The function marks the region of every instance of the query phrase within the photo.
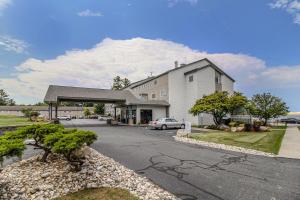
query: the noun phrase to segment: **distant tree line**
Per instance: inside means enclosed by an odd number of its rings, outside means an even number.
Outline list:
[[[9,96],[5,91],[4,89],[0,89],[0,106],[12,106],[16,105],[15,101],[11,98]]]

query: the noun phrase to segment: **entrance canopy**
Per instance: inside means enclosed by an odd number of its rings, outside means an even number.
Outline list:
[[[104,89],[88,88],[76,87],[64,86],[50,85],[44,98],[44,102],[50,104],[57,104],[62,101],[85,102],[97,102],[110,103],[122,105],[126,106],[127,105],[143,105],[164,106],[169,106],[169,102],[158,100],[145,100],[139,99],[133,95],[130,91],[126,90],[114,90]]]

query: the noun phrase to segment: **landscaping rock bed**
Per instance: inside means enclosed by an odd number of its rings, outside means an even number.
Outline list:
[[[242,147],[233,146],[222,144],[215,143],[202,141],[189,138],[188,137],[174,136],[174,138],[176,141],[183,142],[187,143],[200,145],[209,147],[221,149],[233,151],[249,154],[260,155],[265,156],[274,157],[277,155],[270,153],[268,153],[251,149],[242,148]]]
[[[19,200],[32,199],[36,199],[40,200],[52,199],[66,194],[71,192],[75,192],[82,189],[89,188],[107,187],[122,188],[127,190],[141,199],[163,199],[168,200],[177,199],[174,195],[162,189],[147,179],[126,168],[112,159],[103,155],[88,147],[84,148],[85,158],[86,158],[81,171],[78,172],[72,171],[70,165],[61,157],[57,155],[51,155],[47,163],[45,163],[38,161],[39,156],[32,157],[32,158],[15,163],[4,168],[2,172],[0,172],[0,200],[13,199]]]

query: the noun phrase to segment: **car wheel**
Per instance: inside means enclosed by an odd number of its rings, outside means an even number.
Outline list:
[[[164,130],[168,129],[167,128],[167,126],[166,125],[162,125],[161,129]]]
[[[185,125],[183,123],[180,127],[181,129],[185,129]]]

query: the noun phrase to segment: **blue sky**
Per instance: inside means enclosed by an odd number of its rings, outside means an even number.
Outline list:
[[[207,57],[211,59],[237,80],[236,89],[250,96],[258,92],[270,92],[284,99],[292,111],[300,111],[299,95],[300,81],[300,1],[294,0],[254,0],[244,1],[228,0],[224,1],[210,0],[118,0],[67,0],[63,1],[55,0],[0,0],[0,87],[6,89],[10,95],[16,99],[18,103],[33,103],[42,100],[48,84],[57,84],[109,88],[112,77],[116,75],[126,76],[134,81],[147,76],[151,72],[157,74],[172,67],[175,60],[182,62],[191,62],[196,59]]]

